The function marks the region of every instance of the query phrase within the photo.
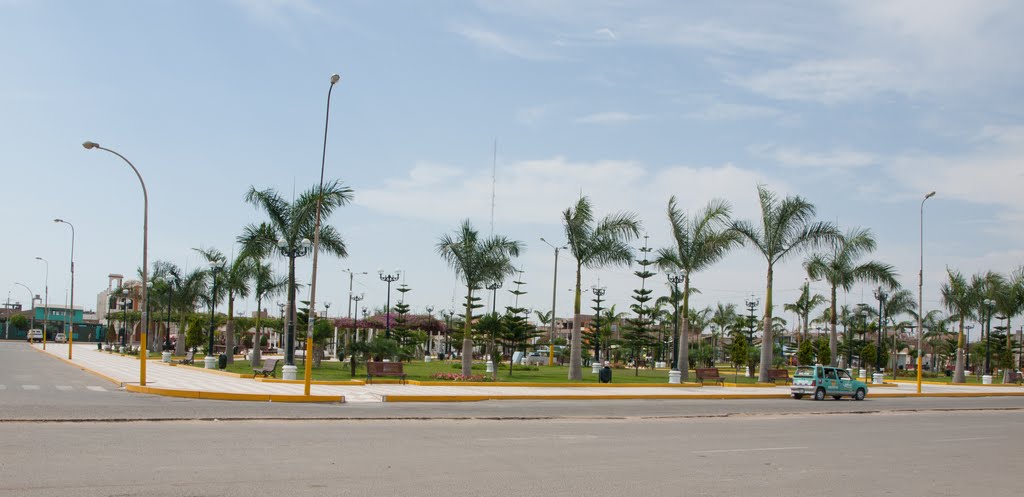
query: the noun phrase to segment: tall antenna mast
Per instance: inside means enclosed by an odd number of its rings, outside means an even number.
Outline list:
[[[495,137],[493,148],[492,171],[492,203],[491,207],[490,230],[490,234],[494,235],[494,217],[495,205],[496,183],[496,164],[497,142]]]

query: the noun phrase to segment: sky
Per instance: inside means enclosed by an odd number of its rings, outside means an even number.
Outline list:
[[[562,212],[585,194],[601,216],[627,210],[640,218],[652,249],[670,245],[666,206],[672,194],[691,213],[717,197],[731,202],[734,218],[757,220],[759,183],[780,195],[800,195],[815,205],[818,218],[841,228],[869,227],[879,242],[873,258],[896,266],[903,287],[917,291],[920,201],[928,191],[938,191],[924,206],[924,304],[938,309],[945,270],[1011,272],[1024,262],[1024,206],[1017,200],[1024,186],[1024,59],[1024,3],[1010,1],[665,2],[640,0],[398,1],[227,0],[223,1],[0,1],[0,138],[4,231],[0,252],[0,281],[14,301],[28,303],[29,293],[17,281],[61,304],[69,287],[70,229],[51,220],[62,217],[75,225],[75,304],[93,310],[110,273],[133,274],[142,262],[142,195],[138,180],[118,157],[80,146],[91,139],[130,158],[146,182],[149,198],[149,261],[165,260],[189,269],[203,265],[195,247],[234,252],[243,226],[265,218],[243,198],[250,187],[275,189],[287,197],[315,186],[319,176],[326,97],[332,72],[342,76],[332,95],[325,175],[352,187],[355,200],[328,218],[348,243],[348,258],[321,257],[317,301],[331,303],[331,316],[347,315],[350,268],[355,291],[371,309],[385,306],[386,288],[376,270],[401,268],[412,310],[456,308],[464,290],[434,249],[439,238],[467,218],[481,231],[523,241],[521,306],[540,311],[551,309],[554,251],[539,238],[563,244]],[[753,248],[738,248],[708,270],[692,275],[694,308],[764,296],[766,262]],[[583,286],[606,286],[605,302],[625,311],[638,284],[634,266],[583,270]],[[806,276],[796,253],[775,271],[776,314],[795,322],[780,306],[796,299]],[[558,317],[570,317],[574,261],[561,252],[555,289]],[[856,286],[839,304],[872,303],[871,287]],[[298,281],[309,282],[309,257],[298,262]],[[507,283],[498,294],[498,308],[514,303]],[[667,294],[666,279],[650,279],[657,296]],[[256,303],[242,298],[235,310],[253,312]],[[811,281],[811,290],[827,295],[827,284]]]

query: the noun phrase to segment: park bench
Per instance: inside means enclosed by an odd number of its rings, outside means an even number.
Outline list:
[[[177,360],[177,364],[185,365],[189,365],[193,364],[194,353],[193,351],[189,351],[184,358],[178,361]]]
[[[277,359],[265,359],[263,363],[262,368],[253,368],[254,373],[252,378],[255,378],[258,374],[264,376],[262,377],[272,376],[276,378],[276,365],[279,360]]]
[[[399,362],[367,362],[367,383],[372,385],[372,378],[376,376],[381,377],[387,376],[392,377],[399,377],[402,384],[405,384],[406,379],[406,375],[403,370],[403,363]]]
[[[780,380],[787,384],[792,383],[792,378],[788,375],[788,370],[783,368],[784,369],[768,369],[768,382],[774,383],[778,380]]]
[[[1010,383],[1016,384],[1020,384],[1024,383],[1024,372],[1010,372]]]
[[[704,380],[711,380],[718,384],[722,384],[724,387],[724,378],[719,373],[718,368],[698,368],[695,370],[696,374],[696,378],[703,386]]]

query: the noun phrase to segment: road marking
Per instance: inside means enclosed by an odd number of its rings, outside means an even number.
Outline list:
[[[61,391],[69,391],[73,389],[73,387],[71,386],[61,385],[57,385],[56,388],[57,389]]]
[[[769,451],[798,450],[808,449],[808,447],[800,446],[802,447],[780,447],[758,448],[725,449],[696,451],[692,451],[692,453],[697,454],[722,453],[747,452]]]
[[[6,390],[8,386],[0,384],[0,390]]]
[[[22,385],[22,388],[25,390],[38,390],[41,388],[37,385]]]
[[[107,391],[104,387],[98,386],[87,386],[87,389],[94,391],[103,392]]]
[[[936,442],[955,442],[970,441],[987,440],[991,440],[1002,439],[999,437],[974,437],[970,438],[966,438],[944,439],[940,439],[934,441]]]

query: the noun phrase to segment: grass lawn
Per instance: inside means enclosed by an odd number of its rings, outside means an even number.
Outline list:
[[[498,382],[568,383],[568,366],[531,366],[529,370],[521,370],[518,365],[509,377],[508,363],[503,363],[499,369],[497,377]],[[427,363],[420,361],[404,362],[404,370],[409,380],[428,381],[438,381],[431,377],[435,373],[460,373],[462,364],[457,361],[434,361]],[[366,370],[364,364],[358,365],[355,376],[350,376],[349,364],[326,360],[321,363],[321,367],[313,370],[313,380],[330,381],[342,381],[352,379],[365,379]],[[668,369],[641,369],[637,372],[633,369],[613,369],[613,383],[668,383]],[[743,376],[742,371],[734,375],[735,370],[720,368],[720,372],[727,382],[737,381],[742,384],[756,384],[756,379]],[[242,374],[252,374],[252,369],[248,361],[236,359],[234,363],[228,366],[227,371]],[[580,383],[598,383],[597,375],[591,372],[591,367],[584,367],[583,372],[583,379]],[[473,375],[484,375],[486,370],[485,363],[478,362],[473,365]],[[297,379],[304,379],[304,365],[297,360]],[[690,380],[695,382],[695,375],[691,369]],[[277,375],[280,376],[280,364]]]

